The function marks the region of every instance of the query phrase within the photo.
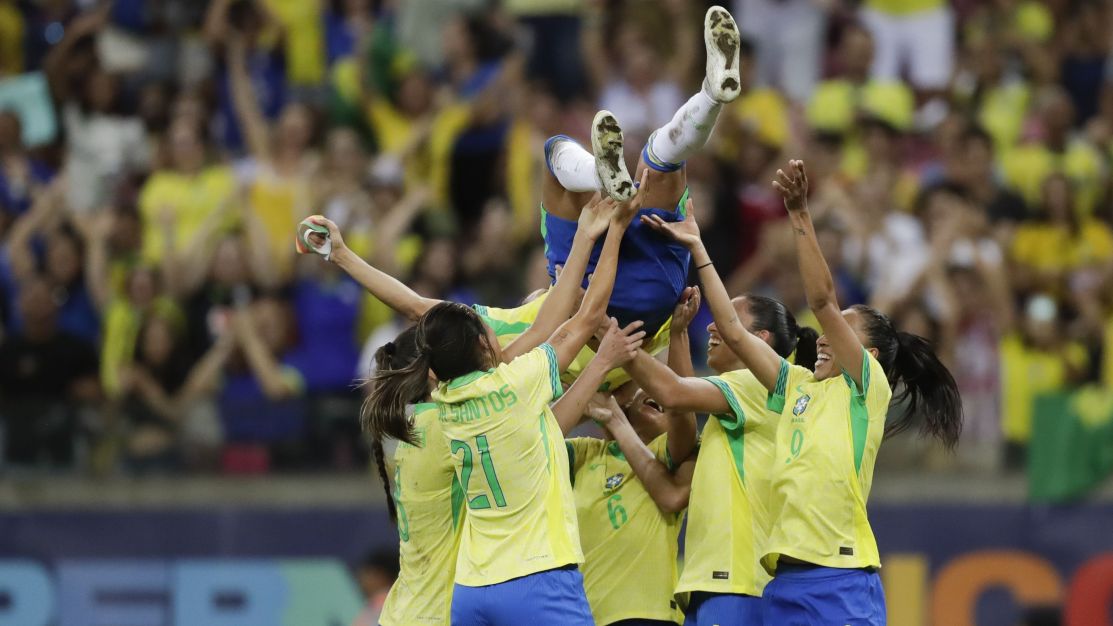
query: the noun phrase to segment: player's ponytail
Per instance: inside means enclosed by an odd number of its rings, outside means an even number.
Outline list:
[[[754,332],[767,331],[771,336],[771,346],[778,355],[787,358],[795,352],[795,364],[814,371],[817,350],[816,345],[818,334],[813,328],[799,326],[794,316],[783,303],[768,297],[754,294],[744,295],[747,310],[753,321],[750,330]]]
[[[375,368],[378,373],[400,369],[400,365],[412,363],[419,355],[416,343],[416,333],[414,327],[410,327],[398,335],[395,339],[379,348],[374,355]],[[361,413],[361,420],[365,429],[370,433],[371,443],[371,451],[376,463],[378,474],[384,488],[389,515],[392,521],[397,520],[396,507],[390,486],[383,443],[384,431],[373,430],[368,422],[367,400]],[[428,383],[426,381],[424,391],[420,396],[413,396],[410,401],[415,403],[424,399],[428,392]],[[404,404],[401,411],[405,411]]]
[[[962,429],[963,411],[960,394],[953,376],[936,355],[930,342],[919,336],[896,330],[887,316],[868,306],[858,304],[852,308],[864,319],[866,332],[873,347],[878,350],[878,359],[894,392],[893,402],[905,404],[901,417],[886,423],[886,437],[907,430],[917,420],[921,420],[920,433],[938,438],[949,449],[956,445]]]

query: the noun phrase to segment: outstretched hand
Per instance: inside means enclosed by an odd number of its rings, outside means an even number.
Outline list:
[[[643,224],[683,245],[691,250],[698,246],[701,242],[699,227],[695,221],[693,201],[689,198],[686,203],[686,215],[684,220],[679,222],[667,222],[658,215],[643,215],[640,219]]]
[[[672,328],[676,331],[681,331],[686,330],[699,310],[701,301],[700,291],[698,286],[691,286],[684,289],[674,310],[672,317]]]
[[[581,211],[578,221],[578,228],[592,239],[598,239],[607,229],[613,217],[618,205],[614,200],[608,197],[604,199],[600,194],[596,193]]]
[[[649,191],[648,176],[648,168],[642,171],[637,192],[629,201],[622,203],[618,203],[614,216],[613,221],[627,226],[629,223],[642,207],[645,199]]]
[[[773,181],[773,185],[783,198],[786,209],[790,212],[797,212],[807,209],[808,182],[803,161],[799,160],[790,160],[787,168],[788,172],[778,168],[777,175],[777,180]]]
[[[644,324],[640,321],[633,322],[620,329],[615,318],[610,318],[604,325],[606,331],[600,342],[596,358],[602,359],[611,368],[618,367],[633,360],[642,344],[646,335],[645,331],[640,329]]]

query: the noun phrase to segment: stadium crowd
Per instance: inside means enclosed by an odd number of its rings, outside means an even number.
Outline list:
[[[358,430],[359,382],[369,373],[371,353],[406,325],[333,265],[294,252],[295,224],[318,213],[336,222],[360,256],[429,297],[506,307],[547,283],[538,209],[545,138],[562,132],[584,141],[594,111],[607,108],[623,123],[630,164],[651,130],[667,122],[703,74],[698,25],[708,3],[679,0],[164,0],[0,0],[0,408],[3,468],[93,471],[263,471],[364,468],[367,453]],[[906,443],[888,462],[943,469],[994,471],[1024,467],[1035,394],[1091,383],[1113,386],[1113,244],[1109,161],[1113,158],[1112,3],[1102,0],[863,0],[735,0],[731,8],[743,32],[743,95],[724,111],[706,154],[688,162],[688,178],[708,247],[731,292],[773,293],[809,321],[784,210],[769,181],[790,154],[808,160],[812,211],[844,305],[865,302],[891,314],[901,328],[932,338],[963,390],[967,428],[957,457]],[[696,336],[697,367],[707,348]]]

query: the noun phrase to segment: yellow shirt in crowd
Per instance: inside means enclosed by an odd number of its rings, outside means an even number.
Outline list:
[[[1003,338],[1000,345],[1002,396],[1002,429],[1006,440],[1024,444],[1030,439],[1033,420],[1033,403],[1038,394],[1064,390],[1069,381],[1068,376],[1070,370],[1084,368],[1089,360],[1085,348],[1077,344],[1071,344],[1059,351],[1045,351],[1027,345],[1019,335],[1014,333]]]
[[[174,248],[180,251],[192,243],[192,239],[208,216],[221,209],[231,197],[235,189],[235,180],[231,169],[225,166],[209,166],[195,175],[182,174],[171,170],[156,171],[149,177],[140,194],[139,207],[144,223],[143,260],[152,264],[160,261],[168,243],[164,241],[161,214],[165,207],[170,210],[174,218]],[[289,223],[286,227],[288,241]]]
[[[1084,218],[1077,234],[1071,233],[1066,226],[1035,222],[1022,224],[1015,233],[1011,249],[1012,258],[1018,263],[1043,273],[1064,273],[1113,259],[1113,233],[1108,226],[1094,218]]]

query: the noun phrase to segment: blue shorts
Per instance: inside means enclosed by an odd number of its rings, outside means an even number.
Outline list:
[[[451,606],[451,626],[518,626],[526,622],[532,626],[590,626],[594,624],[584,590],[582,575],[574,564],[566,567],[544,571],[496,584],[478,587],[454,585]]]
[[[691,592],[685,619],[684,626],[758,626],[763,625],[761,598],[739,594],[698,592]]]
[[[764,623],[780,626],[826,626],[830,624],[853,626],[886,626],[886,612],[884,595],[879,574],[875,570],[857,569],[844,569],[804,565],[788,565],[780,563],[774,578],[765,588],[762,599]]]
[[[643,320],[648,337],[652,337],[669,318],[687,282],[690,254],[687,249],[641,223],[639,217],[643,215],[659,215],[667,222],[681,221],[685,218],[684,202],[689,194],[686,190],[676,210],[666,210],[658,208],[642,208],[626,230],[620,249],[615,283],[608,307],[608,314],[616,318],[622,326],[636,320]],[[555,267],[566,264],[578,223],[549,214],[542,206],[542,231],[549,274],[555,281]],[[586,274],[594,272],[604,241],[601,237],[592,251]],[[588,283],[586,275],[582,286],[587,287]]]

